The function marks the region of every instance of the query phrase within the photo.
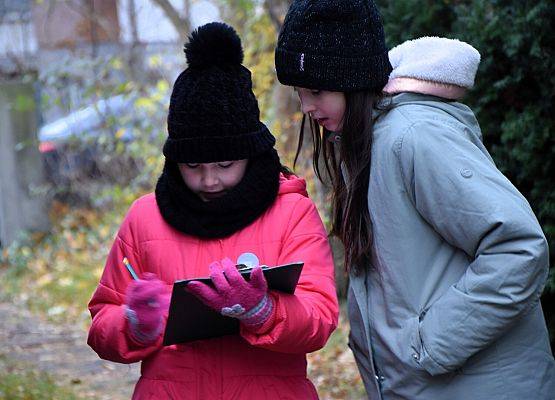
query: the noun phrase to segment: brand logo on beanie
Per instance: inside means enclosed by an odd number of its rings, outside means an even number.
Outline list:
[[[300,58],[300,71],[304,71],[304,53],[301,53]]]

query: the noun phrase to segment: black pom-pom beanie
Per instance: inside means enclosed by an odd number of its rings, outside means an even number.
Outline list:
[[[253,92],[250,71],[242,65],[243,53],[240,39],[232,27],[222,23],[212,23],[202,26],[193,32],[184,48],[189,67],[179,75],[173,87],[168,118],[168,136],[163,151],[166,161],[155,191],[157,205],[164,220],[175,229],[183,233],[206,239],[227,237],[244,228],[261,216],[274,202],[278,192],[281,164],[274,146],[275,140],[264,124],[260,122],[258,104]],[[248,166],[241,181],[220,198],[205,202],[188,188],[179,171],[178,163],[206,163],[237,160],[248,159]]]
[[[233,28],[223,23],[214,22],[202,26],[192,33],[184,49],[189,67],[179,75],[174,85],[171,97],[167,122],[169,136],[162,151],[167,159],[175,162],[202,163],[247,159],[258,155],[272,148],[276,140],[259,118],[260,112],[253,91],[250,71],[242,65],[243,53],[240,40]]]
[[[275,54],[275,62],[278,80],[285,85],[323,90],[347,92],[364,90],[381,91],[387,82],[392,69],[388,57],[388,53],[385,43],[383,26],[379,12],[373,1],[369,0],[294,0],[287,13],[279,36]]]

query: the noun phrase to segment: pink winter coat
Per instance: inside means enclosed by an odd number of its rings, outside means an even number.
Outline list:
[[[133,399],[257,400],[318,399],[315,388],[306,376],[306,353],[322,348],[337,324],[338,308],[334,281],[333,262],[325,230],[313,203],[307,196],[305,181],[294,176],[286,177],[281,176],[279,193],[273,205],[254,223],[225,239],[204,240],[184,234],[174,229],[164,221],[160,214],[153,194],[146,195],[134,202],[121,226],[107,260],[104,272],[89,305],[92,321],[87,343],[104,359],[122,363],[142,362],[141,375],[134,392]],[[163,347],[161,337],[153,344],[146,347],[134,342],[129,335],[123,307],[126,289],[131,279],[122,262],[124,256],[128,258],[139,274],[150,271],[168,284],[168,291],[175,280],[204,276],[208,276],[208,265],[213,261],[228,257],[235,259],[244,252],[255,252],[262,264],[275,265],[304,260],[305,265],[294,296],[274,291],[269,292],[275,301],[276,317],[270,326],[263,326],[257,333],[241,328],[241,334]]]

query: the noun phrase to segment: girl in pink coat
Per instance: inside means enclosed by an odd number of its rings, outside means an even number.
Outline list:
[[[212,22],[194,31],[185,47],[188,67],[176,80],[171,97],[168,119],[168,137],[163,150],[166,161],[154,193],[142,197],[134,202],[120,227],[98,286],[89,304],[92,320],[88,342],[101,358],[122,363],[141,362],[141,376],[135,388],[133,399],[239,400],[318,399],[316,390],[306,375],[306,353],[322,348],[337,324],[338,310],[331,253],[325,230],[314,205],[307,195],[305,183],[282,167],[274,147],[275,139],[259,119],[258,105],[253,93],[250,72],[241,64],[243,56],[240,39],[230,26]],[[197,282],[188,285],[188,290],[216,311],[240,320],[240,334],[164,347],[162,342],[172,282],[208,275],[212,278],[213,288]],[[294,295],[269,290],[260,268],[253,269],[250,281],[244,280],[233,267],[242,253],[254,253],[261,264],[273,266],[303,260],[304,268]],[[133,280],[121,262],[126,257],[142,279]]]

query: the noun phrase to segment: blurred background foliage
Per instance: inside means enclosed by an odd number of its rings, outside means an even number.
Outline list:
[[[102,120],[98,135],[69,139],[55,160],[44,158],[45,168],[51,168],[49,182],[36,190],[53,199],[50,215],[52,230],[45,234],[24,234],[0,253],[1,300],[17,301],[55,321],[81,324],[85,329],[89,321],[86,304],[99,279],[105,258],[122,218],[133,200],[153,189],[163,164],[161,149],[166,136],[165,121],[171,88],[177,72],[185,68],[185,58],[180,50],[172,63],[160,55],[137,53],[70,61],[80,63],[79,68],[94,72],[85,77],[68,68],[42,69],[37,78],[41,88],[40,109],[46,114],[54,110],[59,113],[121,95],[129,105],[120,111],[98,110]],[[482,56],[475,87],[464,100],[476,113],[484,135],[484,141],[499,167],[529,200],[548,238],[553,260],[555,244],[555,192],[553,181],[555,143],[553,111],[554,79],[554,33],[555,7],[552,1],[502,0],[397,0],[393,2],[377,0],[383,16],[388,47],[422,36],[445,36],[466,41],[479,50]],[[259,102],[262,118],[276,136],[283,162],[291,168],[301,119],[298,101],[291,88],[280,86],[275,77],[273,53],[279,29],[289,2],[285,0],[214,0],[222,19],[236,28],[243,40],[245,64],[253,73],[254,90]],[[336,399],[363,398],[361,383],[351,359],[345,363],[347,324],[343,319],[343,324],[323,352],[311,355],[311,375],[317,383],[322,398]],[[325,222],[329,222],[328,191],[314,176],[307,142],[295,171],[307,179],[309,190]],[[552,338],[555,334],[555,275],[552,267],[549,282],[542,299]],[[344,299],[346,286],[341,247],[333,240],[337,267],[338,293]],[[81,88],[77,101],[66,92],[73,83]],[[182,36],[189,32],[188,24],[179,30]]]

